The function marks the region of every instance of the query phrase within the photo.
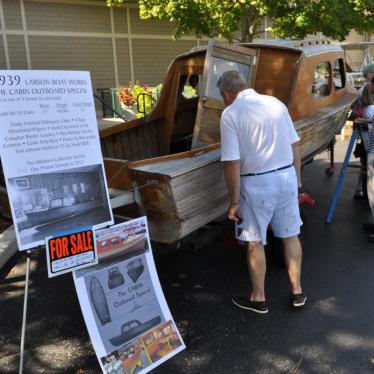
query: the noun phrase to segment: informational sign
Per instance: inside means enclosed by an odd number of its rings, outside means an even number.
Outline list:
[[[0,71],[0,154],[18,242],[20,250],[28,249],[45,243],[45,238],[57,232],[74,229],[83,226],[98,228],[114,223],[109,203],[109,196],[104,171],[90,77],[89,72],[59,71],[7,71]]]
[[[134,220],[97,231],[96,238],[99,257],[99,265],[80,270],[74,271],[74,280],[81,308],[92,343],[104,373],[139,374],[146,373],[167,360],[185,348],[183,341],[178,331],[164,297],[157,274],[151,249],[146,218],[142,217]]]
[[[52,237],[46,238],[46,250],[48,274],[49,277],[53,277],[62,274],[97,264],[98,260],[94,231],[90,228],[81,228],[81,229],[56,235]]]

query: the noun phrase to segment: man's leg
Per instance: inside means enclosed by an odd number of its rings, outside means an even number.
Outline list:
[[[301,283],[300,282],[301,272],[302,254],[302,250],[300,242],[298,236],[294,236],[289,238],[283,238],[285,257],[286,264],[291,285],[291,290],[292,294],[298,294],[302,293]]]
[[[233,303],[240,308],[250,310],[260,314],[268,313],[268,307],[265,298],[264,284],[266,269],[266,262],[264,248],[260,241],[248,242],[247,256],[247,260],[252,286],[252,292],[250,296],[248,294],[234,295],[232,299]]]
[[[264,288],[266,269],[266,261],[264,247],[260,242],[249,242],[247,252],[247,262],[249,270],[251,280],[252,284],[252,288],[251,301],[265,301],[265,292]]]

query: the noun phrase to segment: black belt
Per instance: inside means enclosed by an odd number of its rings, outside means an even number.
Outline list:
[[[285,169],[289,168],[294,165],[293,164],[292,162],[291,164],[275,169],[269,171],[258,173],[250,173],[242,175],[241,176],[241,177],[252,176],[256,176],[270,173],[279,171]]]

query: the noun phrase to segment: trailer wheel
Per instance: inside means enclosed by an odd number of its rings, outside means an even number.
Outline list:
[[[333,176],[335,172],[335,168],[330,166],[330,168],[329,166],[326,170],[325,168],[325,174],[329,177]]]

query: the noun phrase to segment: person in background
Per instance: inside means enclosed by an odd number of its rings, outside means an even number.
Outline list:
[[[248,243],[247,252],[247,260],[252,286],[252,293],[234,295],[232,301],[238,307],[260,313],[268,313],[264,285],[266,270],[266,262],[264,248],[268,225],[271,224],[274,235],[283,239],[286,264],[291,285],[291,307],[298,308],[303,307],[307,299],[300,282],[302,255],[302,250],[298,235],[302,224],[298,203],[298,186],[301,187],[300,169],[301,165],[298,136],[285,105],[274,97],[260,94],[249,88],[243,76],[238,71],[229,71],[222,74],[217,84],[226,107],[222,114],[220,123],[221,137],[221,159],[231,199],[228,215],[228,219],[236,221],[237,239]]]
[[[372,63],[367,65],[362,69],[362,72],[364,79],[365,77],[365,82],[363,86],[358,90],[358,98],[360,98],[363,92],[363,90],[366,84],[371,83],[371,81],[374,77],[374,63]]]
[[[356,199],[367,199],[366,187],[367,183],[365,175],[364,175],[366,167],[366,153],[363,147],[362,143],[357,143],[354,153],[355,157],[360,158],[361,168],[361,173],[359,174],[355,190],[354,197]],[[356,112],[362,108],[361,97],[364,89],[366,85],[370,85],[370,89],[373,94],[374,92],[374,64],[368,64],[363,68],[362,72],[365,82],[363,86],[358,90],[358,94],[356,102],[353,111],[353,117],[362,117],[362,112]]]
[[[374,94],[372,93],[371,84],[366,84],[362,90],[360,99],[362,116],[355,119],[354,122],[356,125],[367,126],[369,127],[369,149],[366,150],[367,156],[367,189],[368,199],[372,214],[372,222],[368,222],[363,224],[363,229],[369,232],[368,241],[370,242],[374,242],[374,173],[374,131],[373,127],[374,119]],[[374,80],[374,76],[372,79]]]

